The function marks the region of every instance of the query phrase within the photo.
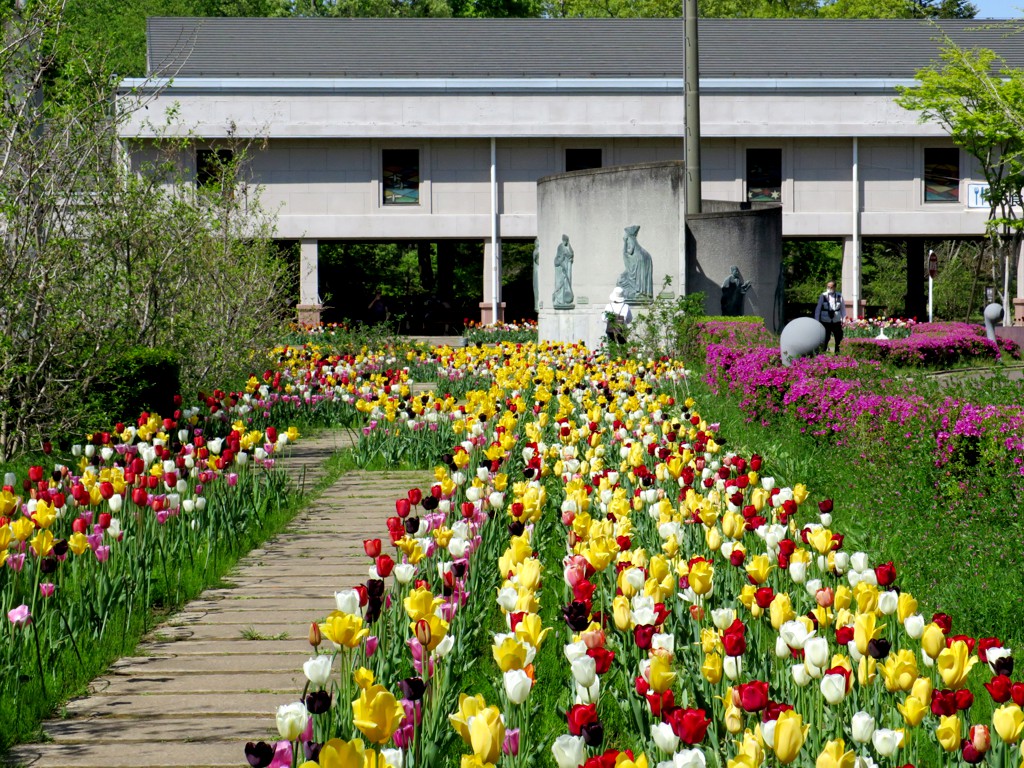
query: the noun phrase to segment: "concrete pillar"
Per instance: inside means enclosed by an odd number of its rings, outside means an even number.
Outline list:
[[[858,291],[859,276],[861,272],[860,263],[861,259],[860,244],[859,238],[847,237],[843,239],[843,256],[841,280],[839,289],[843,296],[846,307],[846,317],[851,318],[863,317],[867,301],[860,299],[856,313],[854,305]]]
[[[927,321],[927,301],[925,291],[925,274],[926,268],[924,244],[924,238],[907,238],[906,272],[907,278],[907,290],[905,306],[907,318],[917,318],[921,322]]]
[[[318,285],[318,241],[314,239],[302,239],[300,243],[300,254],[299,277],[300,296],[297,308],[298,320],[300,324],[314,325],[320,323],[322,304],[319,296]]]
[[[483,289],[483,300],[479,305],[481,313],[480,323],[487,324],[503,320],[505,305],[504,301],[499,303],[499,314],[498,318],[493,318],[493,304],[494,296],[492,272],[494,261],[495,250],[493,241],[489,240],[484,242]]]
[[[1022,240],[1018,254],[1016,266],[1016,296],[1013,300],[1013,325],[1018,326],[1024,325],[1024,240]]]

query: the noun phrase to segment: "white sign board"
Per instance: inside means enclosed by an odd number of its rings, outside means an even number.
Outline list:
[[[967,207],[970,209],[988,209],[989,205],[988,196],[989,184],[985,183],[967,183]],[[1014,195],[1013,202],[1013,207],[1021,207],[1022,203],[1019,195]]]

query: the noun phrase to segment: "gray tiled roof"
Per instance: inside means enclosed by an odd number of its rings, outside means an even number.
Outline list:
[[[682,77],[682,20],[674,19],[246,19],[158,17],[147,20],[149,74],[188,77],[591,77]],[[700,23],[701,77],[908,77],[937,58],[937,38],[944,32],[961,45],[993,48],[1013,67],[1024,67],[1024,36],[991,27],[993,22],[945,21],[934,24],[910,20],[703,19]]]

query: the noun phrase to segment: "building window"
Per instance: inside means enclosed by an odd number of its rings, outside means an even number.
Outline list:
[[[419,149],[384,149],[382,153],[383,193],[383,205],[418,205],[420,177],[419,160]]]
[[[924,202],[959,202],[960,182],[959,150],[955,148],[924,148]]]
[[[198,187],[202,189],[213,189],[220,188],[225,182],[228,169],[234,159],[232,150],[222,149],[201,149],[196,151],[196,182]]]
[[[781,202],[782,172],[782,150],[778,148],[752,148],[746,150],[746,164],[747,200],[751,202]]]
[[[567,148],[565,151],[565,171],[568,172],[598,168],[602,168],[602,150],[599,148]]]

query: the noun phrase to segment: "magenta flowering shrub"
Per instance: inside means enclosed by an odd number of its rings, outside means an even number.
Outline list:
[[[775,343],[775,338],[764,326],[763,322],[758,318],[753,323],[750,318],[746,321],[737,321],[736,319],[722,320],[707,319],[698,323],[702,340],[706,344],[724,344],[736,347],[770,346]]]
[[[916,442],[931,441],[935,466],[985,466],[1000,474],[1024,475],[1024,407],[1016,405],[978,405],[950,396],[936,402],[915,391],[911,382],[886,379],[878,361],[857,360],[851,357],[821,356],[796,360],[789,369],[782,366],[778,349],[762,347],[746,349],[715,343],[707,351],[705,380],[715,394],[728,394],[739,398],[739,405],[750,421],[766,425],[790,421],[801,431],[842,443],[857,438],[888,440],[894,435]]]
[[[922,323],[914,326],[907,338],[880,340],[869,338],[849,339],[846,345],[847,353],[860,360],[876,360],[902,366],[916,366],[939,367],[953,365],[971,358],[993,358],[1002,354],[1016,359],[1020,359],[1020,350],[1016,343],[1008,339],[999,339],[997,344],[988,340],[981,326],[952,322],[948,323]]]

